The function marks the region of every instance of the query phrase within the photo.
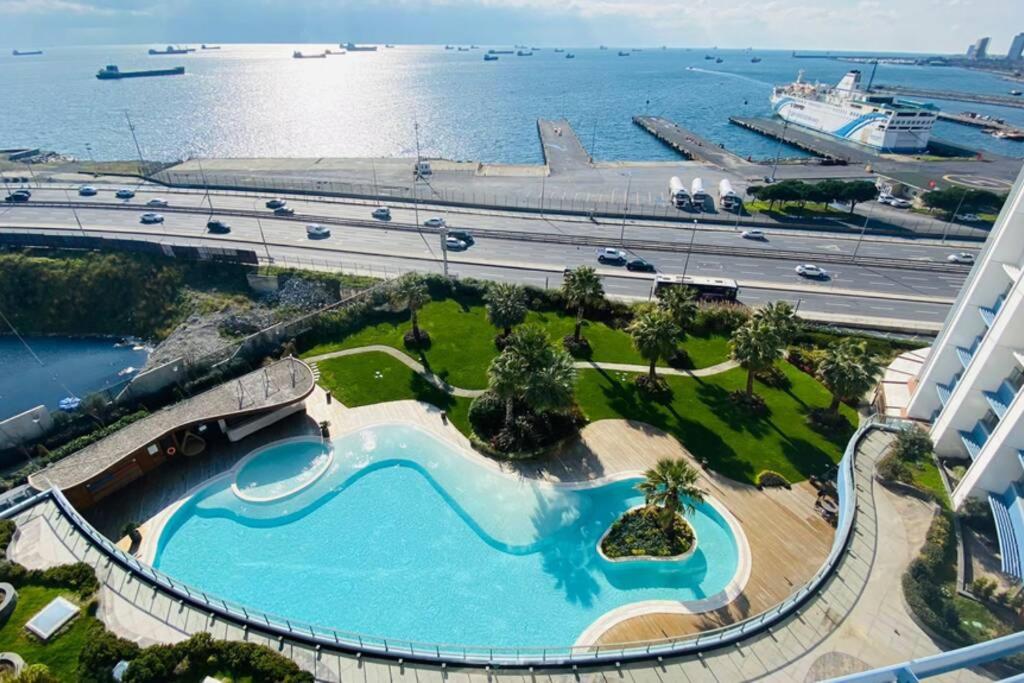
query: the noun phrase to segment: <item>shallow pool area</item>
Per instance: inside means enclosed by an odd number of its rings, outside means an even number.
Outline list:
[[[699,540],[695,553],[680,562],[609,562],[599,555],[596,544],[619,515],[643,501],[632,478],[592,485],[555,485],[507,474],[485,460],[414,426],[382,423],[333,439],[333,455],[315,439],[288,440],[256,451],[228,473],[207,483],[171,514],[160,533],[152,563],[160,570],[203,591],[285,618],[334,629],[412,641],[502,646],[556,646],[572,644],[600,617],[648,602],[708,608],[743,581],[745,543],[735,521],[709,501],[688,517]]]

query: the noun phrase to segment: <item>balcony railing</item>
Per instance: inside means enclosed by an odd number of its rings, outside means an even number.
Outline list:
[[[1019,579],[1024,578],[1021,565],[1024,548],[1024,511],[1020,497],[1019,486],[1013,485],[1001,496],[993,493],[989,493],[989,500],[992,510],[999,544],[1001,560],[1001,568],[1003,572]]]
[[[947,384],[936,383],[936,389],[941,406],[945,407],[950,397],[960,380],[962,373],[958,373],[953,376]]]
[[[963,443],[973,461],[977,457],[989,437],[989,432],[980,420],[975,425],[971,431],[966,431],[960,430],[959,434]]]
[[[987,327],[991,327],[998,313],[1001,309],[1005,300],[1005,294],[1001,294],[991,306],[979,306],[979,312],[986,326]]]
[[[969,365],[981,342],[982,335],[977,335],[969,347],[956,347],[957,356],[963,368],[966,369]]]
[[[983,395],[994,413],[995,413],[1001,420],[1016,396],[1018,390],[1009,380],[1004,380],[1000,385],[996,391],[983,391]]]

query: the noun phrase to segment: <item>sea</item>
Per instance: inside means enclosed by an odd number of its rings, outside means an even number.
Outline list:
[[[4,100],[0,112],[0,147],[37,147],[97,160],[146,158],[164,161],[192,157],[386,157],[422,155],[483,162],[532,164],[543,162],[535,120],[541,117],[569,119],[585,147],[599,160],[674,160],[680,157],[631,122],[636,114],[661,114],[743,156],[764,159],[777,154],[777,143],[728,123],[729,115],[770,116],[769,94],[773,85],[792,81],[802,69],[806,79],[835,83],[852,67],[869,74],[872,66],[827,59],[798,59],[789,51],[645,49],[620,58],[619,49],[567,49],[575,60],[545,47],[528,56],[502,55],[495,61],[482,60],[488,46],[464,52],[436,46],[406,46],[313,59],[292,59],[292,52],[316,53],[338,45],[224,44],[222,49],[167,56],[148,56],[149,44],[50,48],[37,57],[0,56]],[[1000,94],[1023,87],[996,76],[960,68],[878,64],[875,83]],[[971,148],[1024,157],[1024,143],[996,139],[972,128],[940,121],[933,135]],[[94,73],[108,63],[125,70],[185,66],[185,76],[99,81]],[[1024,109],[937,101],[944,110],[990,114],[1024,127]],[[786,149],[785,156],[800,156],[800,152]],[[134,140],[125,113],[135,128]]]
[[[132,344],[120,344],[118,339],[61,337],[27,337],[22,340],[14,336],[0,336],[0,420],[43,404],[52,411],[57,409],[60,400],[71,395],[82,397],[102,389],[119,387],[129,380],[147,361],[149,350]]]

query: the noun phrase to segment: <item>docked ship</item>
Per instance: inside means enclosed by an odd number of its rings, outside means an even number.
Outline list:
[[[147,50],[149,55],[180,55],[195,52],[195,48],[182,48],[168,45],[165,49],[162,50],[152,49]]]
[[[96,78],[102,80],[109,80],[129,78],[181,75],[185,74],[185,67],[181,66],[165,69],[161,69],[134,71],[120,71],[116,65],[108,65],[97,72]]]
[[[920,152],[927,148],[931,132],[938,115],[938,108],[933,105],[900,100],[893,97],[870,93],[870,86],[862,90],[860,70],[850,70],[835,87],[825,84],[804,82],[802,69],[794,83],[774,88],[771,97],[774,112],[787,122],[886,152]]]
[[[351,42],[347,42],[349,43],[339,44],[340,47],[345,49],[350,52],[366,52],[377,51],[377,45],[359,46]]]

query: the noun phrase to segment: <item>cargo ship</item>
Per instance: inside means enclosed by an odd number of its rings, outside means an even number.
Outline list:
[[[21,51],[15,49],[11,52],[13,56],[29,56],[42,55],[43,51],[39,50],[35,50]]]
[[[145,77],[181,75],[185,74],[185,67],[181,66],[166,69],[162,69],[135,71],[120,71],[116,65],[108,65],[98,71],[96,75],[96,79],[105,80]]]
[[[195,52],[195,48],[186,48],[176,47],[168,45],[164,50],[151,49],[147,50],[149,55],[180,55]]]
[[[202,50],[220,50],[222,46],[216,45],[212,45],[202,44],[201,47]]]
[[[853,142],[884,152],[913,153],[927,149],[931,131],[940,111],[934,105],[898,100],[893,97],[874,94],[867,88],[861,88],[861,74],[859,70],[850,70],[836,86],[804,82],[802,69],[794,83],[774,88],[770,99],[775,113],[785,121],[822,133]]]
[[[377,51],[377,45],[359,46],[350,42],[347,43],[341,44],[340,43],[339,47],[343,48],[350,52],[364,52]]]

